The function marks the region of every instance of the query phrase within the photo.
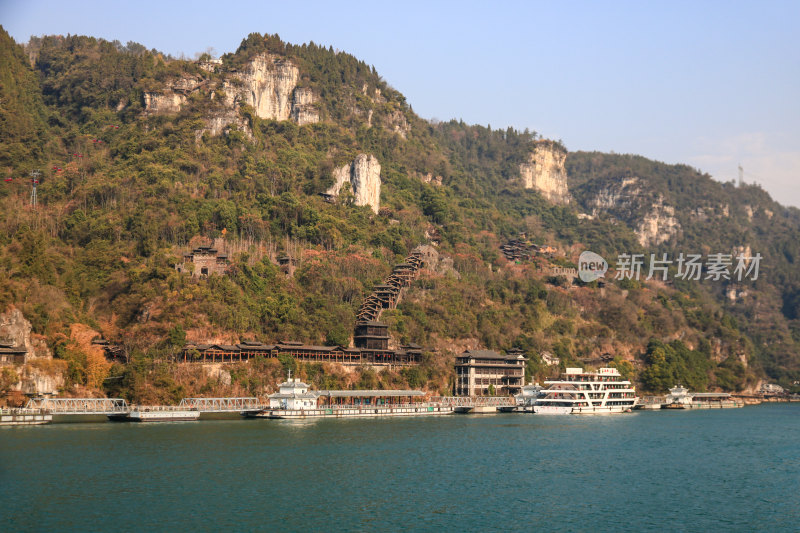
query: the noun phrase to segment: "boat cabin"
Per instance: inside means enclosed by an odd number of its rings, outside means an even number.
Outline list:
[[[269,406],[273,409],[304,410],[315,409],[317,406],[317,394],[309,391],[309,385],[296,378],[288,378],[286,382],[279,384],[279,392],[269,395]]]

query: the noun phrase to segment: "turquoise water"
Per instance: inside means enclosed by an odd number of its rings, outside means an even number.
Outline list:
[[[727,410],[641,413],[601,417],[552,417],[516,414],[302,422],[261,420],[224,420],[160,424],[89,423],[1,429],[0,434],[0,531],[286,530],[349,531],[402,530],[460,531],[552,529],[556,531],[797,531],[800,523],[800,404],[781,404]]]

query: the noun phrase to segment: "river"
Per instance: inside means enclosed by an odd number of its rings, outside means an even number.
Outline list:
[[[0,531],[140,531],[144,530],[251,531],[368,531],[427,530],[432,531],[531,530],[582,531],[607,530],[652,531],[796,531],[800,522],[800,404],[773,404],[738,409],[673,412],[645,412],[608,416],[544,416],[516,414],[319,421],[225,420],[173,423],[92,423],[0,428]]]

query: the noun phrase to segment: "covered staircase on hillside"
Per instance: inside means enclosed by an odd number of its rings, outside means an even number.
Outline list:
[[[395,309],[399,301],[403,289],[409,286],[416,278],[424,263],[422,251],[414,250],[404,261],[394,267],[391,274],[386,278],[382,284],[375,285],[371,294],[364,300],[357,314],[357,329],[359,324],[379,321],[382,310],[387,309]]]

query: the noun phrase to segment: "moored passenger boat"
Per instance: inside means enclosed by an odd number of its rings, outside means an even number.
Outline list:
[[[535,414],[607,414],[628,412],[635,406],[637,399],[634,386],[627,380],[623,379],[616,368],[605,367],[595,372],[585,371],[581,368],[567,368],[560,380],[545,381],[546,389],[543,396],[536,400],[533,409]]]
[[[135,422],[159,422],[182,421],[194,421],[199,419],[200,411],[196,409],[188,409],[170,406],[160,406],[138,407],[134,406],[131,410],[126,419]]]
[[[336,390],[310,391],[308,385],[295,378],[290,378],[285,382],[281,383],[278,392],[269,396],[269,407],[255,411],[247,411],[241,414],[248,417],[284,419],[331,418],[393,416],[416,416],[453,414],[454,406],[429,403],[421,400],[426,395],[422,391],[406,390]]]

